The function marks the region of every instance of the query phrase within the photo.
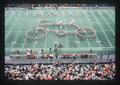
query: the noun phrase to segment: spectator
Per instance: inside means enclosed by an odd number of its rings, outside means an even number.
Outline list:
[[[115,73],[115,65],[114,63],[108,64],[65,64],[63,65],[59,63],[55,63],[57,64],[53,64],[49,65],[51,64],[45,65],[46,64],[38,65],[40,64],[24,65],[5,65],[5,76],[8,78],[6,79],[15,80],[110,80],[114,79]]]

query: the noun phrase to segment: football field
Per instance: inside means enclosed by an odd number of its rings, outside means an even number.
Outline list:
[[[54,44],[56,43],[60,43],[63,45],[62,52],[83,52],[90,51],[90,49],[93,49],[94,52],[99,52],[103,51],[104,52],[109,51],[112,53],[114,53],[115,49],[115,9],[111,8],[112,9],[82,9],[69,7],[69,9],[61,8],[58,9],[58,10],[51,8],[43,8],[28,10],[22,10],[19,8],[9,10],[5,10],[5,55],[8,55],[16,49],[18,49],[23,52],[28,49],[32,49],[32,50],[37,52],[41,50],[42,49],[44,49],[45,52],[49,51],[49,48],[54,48]],[[96,32],[96,38],[90,38],[86,37],[83,39],[77,38],[79,37],[75,34],[68,34],[64,36],[61,37],[56,35],[55,33],[48,31],[47,32],[46,36],[39,40],[34,41],[27,38],[26,36],[26,32],[32,29],[41,24],[51,23],[62,22],[62,24],[68,24],[72,21],[74,21],[74,25],[75,23],[78,27],[94,29]],[[47,29],[50,30],[63,30],[66,32],[75,32],[75,31],[74,27],[70,26],[70,27],[66,25],[61,27],[52,25],[47,25]]]

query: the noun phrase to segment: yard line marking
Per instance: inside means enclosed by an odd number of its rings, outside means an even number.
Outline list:
[[[35,46],[37,42],[37,41],[34,41],[33,44],[32,50],[34,51]],[[37,12],[33,11],[34,12],[33,16],[37,15],[36,14],[36,13]],[[37,36],[36,35],[35,40],[37,38],[37,40],[38,40]],[[29,13],[28,12],[28,14],[29,14]],[[39,19],[39,18],[38,17],[38,19]]]
[[[43,16],[42,19],[39,19],[38,17],[37,21],[38,19],[37,23],[38,21],[38,25],[43,18],[43,21],[46,17]],[[46,47],[47,43],[46,45],[47,37],[46,35],[44,47],[45,49]],[[39,40],[37,37],[37,41],[36,41],[38,44],[38,39]],[[40,13],[43,15],[44,12]],[[36,47],[37,43],[35,46],[34,49]],[[41,35],[37,36],[38,37],[40,36]],[[47,20],[49,20],[48,18]],[[35,13],[35,12],[34,11],[34,13]],[[36,11],[36,13],[37,13],[37,12]]]
[[[76,40],[80,42],[77,37],[77,35],[75,33]],[[79,17],[79,11],[76,10],[76,11]],[[78,44],[77,42],[78,46],[78,50],[80,47],[79,42]],[[73,19],[72,22],[75,23],[75,19]],[[78,27],[79,27],[79,26],[78,25]]]
[[[59,43],[57,36],[56,35],[56,39],[55,44],[57,44]],[[57,27],[56,29],[58,30]],[[57,12],[56,14],[58,14]],[[54,11],[54,10],[53,9],[53,11]],[[62,20],[61,19],[61,21],[62,21]],[[59,20],[59,22],[60,22],[60,21]],[[56,43],[56,42],[57,42],[58,43]]]
[[[26,35],[23,43],[22,49],[24,49],[24,47],[26,43],[27,38]],[[27,15],[27,14],[28,13],[24,14]],[[25,20],[26,20],[26,19],[25,18]]]
[[[38,37],[41,35],[37,36],[36,35],[37,41],[36,41],[32,43],[34,44],[32,49],[34,52],[34,47],[35,49],[37,42],[38,44]],[[40,19],[38,18],[37,20],[39,25]],[[36,13],[38,12],[34,11],[34,15],[38,14]]]
[[[97,23],[101,29],[106,38],[110,45],[111,48],[112,46],[108,38],[107,37],[107,36],[102,27],[98,19],[94,14],[92,11],[91,13],[95,18],[97,22]]]
[[[33,46],[32,50],[34,51],[35,46],[37,42],[35,41],[33,42]],[[35,38],[36,38],[36,37],[35,36]]]
[[[85,37],[87,41],[88,47],[90,48],[91,47],[87,37]],[[83,10],[81,13],[84,12]],[[78,13],[79,15],[79,12]],[[83,15],[84,15],[84,14],[83,13]],[[83,21],[84,21],[84,20],[83,19]],[[81,25],[81,22],[80,23]]]
[[[109,28],[112,32],[115,37],[115,34],[112,29],[108,22],[107,23],[106,18],[105,20],[102,14],[100,14],[102,13],[97,11],[100,16],[101,16],[104,21],[108,26]]]
[[[20,36],[21,31],[22,32],[25,32],[23,31],[22,31],[22,29],[19,31],[18,30]],[[22,27],[23,27],[24,22],[22,25],[23,26],[19,25]],[[22,20],[24,20],[23,17]],[[22,48],[23,50],[23,45]],[[25,38],[26,38],[26,37],[25,36]],[[25,40],[25,39],[24,38],[24,40]],[[18,41],[18,40],[17,39],[17,41]],[[24,45],[24,42],[23,43]]]
[[[59,42],[57,36],[56,37],[56,42]],[[58,30],[57,27],[56,29]]]
[[[13,42],[16,42],[17,43],[16,39],[18,38],[18,35],[20,35],[20,31],[16,36]],[[12,50],[14,45],[16,44],[12,44],[11,49]],[[20,25],[21,28],[23,25]]]
[[[87,40],[89,49],[91,47],[88,39],[86,35],[85,37]],[[82,11],[83,15],[87,15],[83,12]],[[86,19],[87,19],[87,18],[86,17]]]
[[[75,35],[75,36],[77,40],[78,41],[79,41],[76,34]],[[78,49],[80,47],[79,44],[80,43],[76,43],[78,44]]]
[[[79,12],[80,11],[76,10],[78,16],[79,16]],[[76,34],[74,35],[76,35],[76,39],[79,41]],[[79,42],[78,44],[78,48],[80,48]]]
[[[13,46],[18,42],[15,40],[19,37],[17,36],[20,35],[20,30],[19,32],[16,36],[13,42],[16,42],[15,44],[12,44],[11,49],[12,52]],[[22,25],[24,24],[20,25],[20,28],[24,26]]]
[[[88,44],[88,47],[91,48],[89,41],[87,37],[88,36],[85,36],[87,40]]]
[[[9,30],[7,33],[6,29],[7,31],[6,27],[8,23],[8,21],[9,23],[12,17],[15,13],[13,11],[9,18],[8,20],[7,18],[7,22],[5,21],[6,22],[5,25],[5,34],[8,34]]]
[[[11,19],[12,17],[15,13],[14,10],[12,13],[5,24],[5,27]]]
[[[45,38],[45,42],[44,47],[46,50],[46,47],[47,43],[46,45],[47,39],[47,35]],[[40,22],[40,21],[39,20],[39,22]]]
[[[21,13],[21,10],[20,12],[15,21],[16,21],[12,26],[10,32],[6,35],[5,40],[6,42],[6,40],[12,31],[17,22],[20,17]]]
[[[12,44],[10,50],[11,51],[12,51],[14,43],[15,45],[16,43],[17,42],[12,42]]]
[[[76,40],[79,41],[76,34],[75,33]],[[79,47],[80,47],[78,42],[77,44],[79,49]],[[78,27],[79,27],[79,26],[78,25]]]
[[[68,49],[68,46],[67,35],[66,36],[66,43]],[[62,10],[64,17],[65,17],[65,12],[63,11]],[[63,17],[63,22],[65,22],[65,18],[64,18]],[[66,30],[67,32],[67,29]]]
[[[115,19],[114,21],[113,19],[110,15],[110,14],[107,13],[109,12],[104,11],[104,12],[113,22],[114,23],[115,23]]]
[[[44,48],[46,48],[46,45],[47,37],[46,35],[45,42]]]
[[[25,44],[26,38],[27,37],[25,37],[22,48],[23,49]]]
[[[93,28],[95,30],[91,22],[90,21],[89,16],[88,18],[87,13],[85,13],[86,17],[87,21],[88,19],[89,26]],[[96,38],[98,42],[99,40],[97,34],[96,33]],[[100,48],[101,48],[102,51],[102,47],[100,43],[98,43]]]
[[[23,49],[25,43],[26,37],[25,38],[23,42],[22,48],[20,49]],[[26,33],[24,32],[26,31],[22,31],[22,29],[19,31],[19,34],[22,32]],[[20,19],[24,20],[26,19],[22,18]],[[23,22],[22,26],[22,28],[24,24]],[[24,16],[27,16],[25,13]]]
[[[76,34],[75,33],[76,40],[79,41]],[[78,49],[80,47],[79,44],[80,43],[76,43],[78,44]],[[80,27],[78,25],[75,26]]]

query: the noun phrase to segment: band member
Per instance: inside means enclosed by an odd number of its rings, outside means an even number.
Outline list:
[[[57,46],[57,44],[55,44],[55,49]]]
[[[43,53],[43,49],[41,49],[41,53]]]
[[[50,52],[52,49],[53,48],[50,48]]]

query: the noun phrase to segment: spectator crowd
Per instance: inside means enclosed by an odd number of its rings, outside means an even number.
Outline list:
[[[62,64],[58,62],[59,63],[47,64],[41,64],[35,63],[37,64],[23,65],[5,65],[5,77],[10,80],[113,80],[115,76],[115,63],[99,64],[86,64],[74,63],[66,64]]]

